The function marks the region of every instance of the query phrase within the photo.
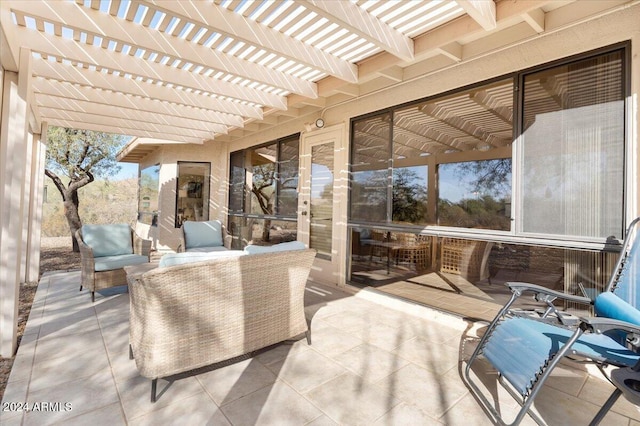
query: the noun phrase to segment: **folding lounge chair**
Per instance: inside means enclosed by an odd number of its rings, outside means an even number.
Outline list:
[[[479,401],[498,424],[506,424],[497,408],[491,403],[472,379],[471,370],[474,363],[482,356],[497,372],[499,382],[522,407],[511,424],[518,425],[527,412],[538,424],[545,424],[543,420],[530,409],[537,395],[557,364],[565,357],[594,363],[605,373],[604,366],[618,367],[611,374],[611,380],[616,389],[594,418],[591,424],[597,425],[622,393],[635,404],[640,404],[640,319],[639,300],[636,282],[640,266],[640,242],[636,237],[639,220],[635,219],[629,228],[618,263],[605,291],[592,300],[588,297],[569,295],[527,283],[507,283],[513,293],[511,298],[490,324],[470,358],[464,371],[464,378]],[[581,318],[577,325],[563,321],[562,314],[552,304],[557,298],[582,303],[592,303],[597,317]],[[542,317],[524,315],[522,311],[510,309],[519,296],[530,292],[534,293],[536,299],[547,304],[548,309]]]

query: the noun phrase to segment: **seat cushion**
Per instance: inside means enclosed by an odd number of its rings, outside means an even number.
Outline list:
[[[185,221],[183,224],[183,233],[184,231],[186,249],[204,247],[223,246],[222,229],[222,224],[219,220],[201,222],[193,221]]]
[[[82,238],[85,244],[92,248],[94,257],[98,257],[124,255],[133,253],[131,227],[127,224],[123,224],[82,225]]]
[[[273,245],[269,246],[265,246],[249,245],[245,247],[244,251],[250,254],[268,253],[295,250],[302,250],[306,248],[303,242],[297,241],[292,241]]]
[[[125,266],[140,264],[150,262],[147,256],[140,255],[134,254],[126,254],[124,255],[107,256],[97,257],[94,258],[95,264],[95,271],[105,271],[121,269]]]
[[[228,251],[227,247],[221,246],[215,246],[211,247],[201,247],[189,248],[185,251],[188,252],[207,253],[211,252]]]
[[[188,264],[190,263],[199,262],[216,259],[235,257],[246,255],[245,251],[237,250],[223,250],[225,251],[203,252],[192,252],[170,253],[163,255],[159,263],[159,267],[165,267]]]

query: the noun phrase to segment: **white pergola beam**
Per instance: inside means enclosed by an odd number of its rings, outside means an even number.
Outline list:
[[[67,110],[60,108],[40,107],[41,114],[46,121],[63,120],[82,122],[115,128],[124,129],[122,134],[131,135],[130,131],[137,130],[165,135],[165,138],[171,138],[171,136],[184,136],[200,140],[214,139],[214,132],[200,131],[192,129],[177,128],[173,126],[158,124],[135,120],[132,118],[126,118],[112,117],[85,112]]]
[[[121,93],[155,101],[163,101],[210,111],[261,119],[263,115],[262,108],[235,102],[230,102],[204,95],[150,83],[129,79],[111,74],[83,69],[69,65],[42,60],[34,61],[33,68],[34,75],[62,82],[67,82],[71,84],[88,86],[94,89]]]
[[[89,123],[82,121],[76,121],[65,119],[46,119],[50,126],[54,126],[84,130],[89,130],[108,133],[117,134],[147,138],[166,140],[196,144],[201,144],[205,141],[201,139],[191,137],[176,135],[170,135],[162,133],[145,131],[138,129],[123,128],[113,127],[95,123]]]
[[[16,72],[18,72],[19,56],[19,42],[7,28],[14,26],[12,19],[10,10],[2,3],[0,3],[0,62],[5,70]]]
[[[285,35],[264,25],[259,24],[234,12],[230,11],[210,2],[192,1],[174,1],[150,0],[140,2],[140,3],[195,23],[210,30],[227,35],[239,41],[258,46],[267,51],[324,72],[351,83],[356,83],[358,79],[358,71],[357,66],[296,39]]]
[[[382,69],[378,71],[378,75],[393,81],[398,82],[402,81],[404,77],[404,69],[398,66],[393,66],[388,68]]]
[[[73,29],[97,35],[147,51],[182,59],[183,61],[220,71],[312,98],[317,98],[317,87],[315,83],[292,76],[258,64],[244,60],[162,32],[89,8],[80,6],[71,2],[57,2],[53,4],[38,2],[11,1],[7,4],[13,11],[50,22],[54,21]]]
[[[18,26],[14,26],[10,31],[17,35],[23,43],[30,46],[34,52],[49,55],[68,60],[120,72],[124,75],[129,74],[182,87],[204,91],[226,97],[256,104],[282,109],[286,109],[286,100],[281,96],[201,75],[195,75],[191,72],[149,61],[126,54],[111,52],[101,47],[90,45]]]
[[[541,9],[534,9],[526,12],[521,15],[525,22],[526,22],[539,34],[545,32],[545,12]]]
[[[440,53],[448,57],[456,62],[462,61],[463,57],[463,46],[456,42],[453,42],[446,45],[440,46],[438,49]]]
[[[192,127],[209,130],[218,133],[223,133],[227,125],[237,127],[242,126],[243,120],[241,116],[227,114],[223,114],[202,109],[144,98],[136,97],[117,92],[98,90],[88,86],[75,85],[70,83],[36,77],[33,84],[36,94],[64,98],[70,101],[77,102],[78,107],[87,111],[101,111],[107,115],[128,115],[135,112],[148,113],[150,120],[155,114],[167,120],[172,118],[179,127]],[[108,113],[113,110],[113,114]]]
[[[222,125],[209,123],[205,121],[194,120],[187,117],[183,117],[167,114],[155,113],[151,113],[133,108],[126,108],[114,105],[100,104],[95,102],[70,99],[68,98],[37,94],[36,101],[41,108],[56,109],[69,112],[87,113],[96,116],[108,117],[112,119],[121,119],[136,122],[167,126],[171,126],[177,132],[181,131],[187,133],[193,130],[210,134],[215,133],[227,134],[227,127]]]
[[[496,5],[494,0],[457,0],[457,2],[471,18],[477,22],[484,30],[489,31],[493,30],[497,27],[496,14]]]
[[[413,40],[373,16],[355,4],[348,1],[322,0],[294,0],[299,4],[325,18],[332,22],[337,23],[382,49],[405,61],[411,62],[414,58],[414,53]]]

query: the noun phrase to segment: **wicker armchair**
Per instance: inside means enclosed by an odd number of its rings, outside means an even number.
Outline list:
[[[306,282],[315,256],[315,249],[300,250],[227,257],[187,264],[157,268],[142,275],[130,288],[130,354],[142,376],[152,379],[151,401],[155,403],[157,379],[175,375],[243,355],[305,333],[310,345],[310,336],[304,309],[304,294]]]
[[[95,302],[95,291],[116,286],[127,285],[126,274],[123,268],[126,266],[148,262],[152,242],[138,236],[128,224],[115,224],[113,225],[86,225],[76,232],[76,237],[79,246],[81,258],[81,280],[80,291],[85,287],[91,291],[91,301]]]

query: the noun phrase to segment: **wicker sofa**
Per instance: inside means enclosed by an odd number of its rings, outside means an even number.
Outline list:
[[[116,286],[127,285],[126,274],[123,268],[127,266],[149,262],[149,253],[153,242],[140,238],[128,224],[105,224],[103,225],[84,225],[76,233],[76,237],[79,247],[81,258],[81,290],[85,287],[91,291],[91,301],[95,302],[95,291]]]
[[[223,252],[219,257],[197,262],[157,268],[142,275],[130,288],[130,354],[142,376],[152,379],[151,401],[155,403],[157,380],[240,356],[305,333],[310,345],[310,336],[304,310],[304,289],[315,255],[315,250],[304,249],[292,251],[278,251],[256,254],[239,252],[235,257]]]

